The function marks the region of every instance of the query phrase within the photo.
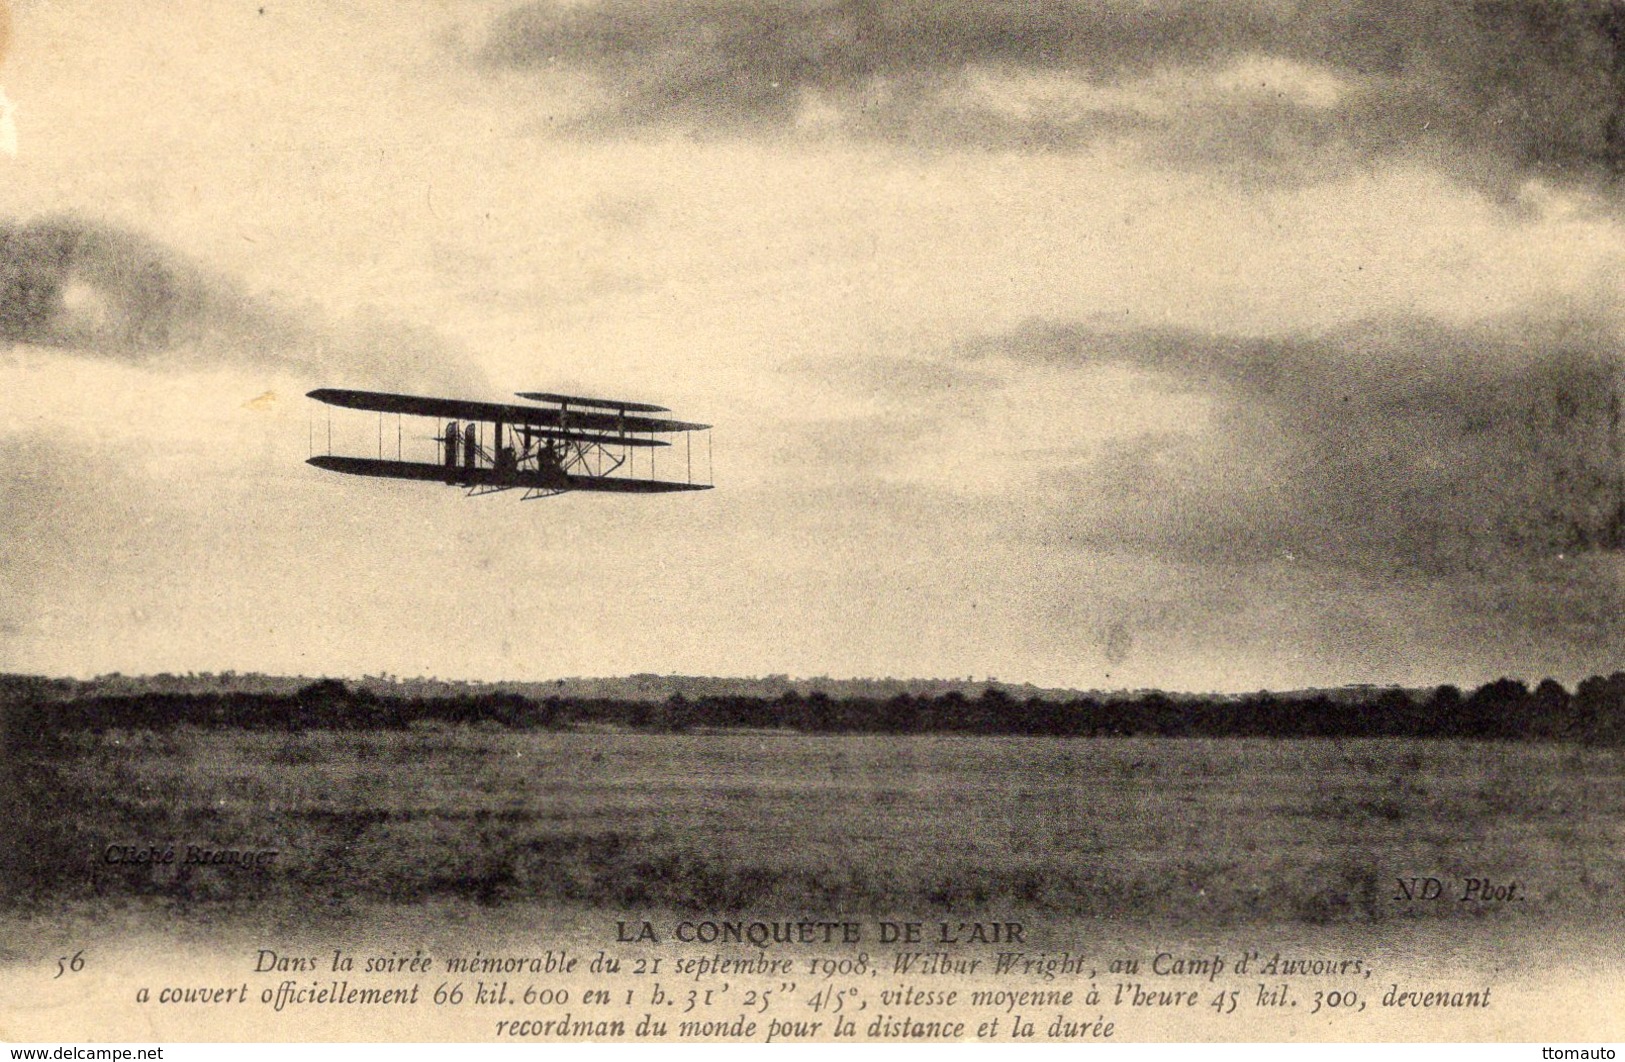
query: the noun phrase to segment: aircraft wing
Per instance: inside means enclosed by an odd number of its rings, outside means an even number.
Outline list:
[[[307,463],[325,470],[350,474],[389,478],[445,482],[457,480],[465,470],[431,463],[349,457],[334,455],[318,455],[307,459]],[[488,471],[483,469],[469,470],[476,472]]]
[[[433,463],[326,455],[308,458],[308,464],[330,471],[377,477],[449,483],[463,486],[545,490],[570,490],[643,494],[712,489],[711,485],[609,476],[588,476],[529,469],[499,470],[487,467],[450,467]]]
[[[642,416],[558,409],[342,389],[322,388],[308,393],[308,397],[332,405],[360,410],[438,418],[447,418],[571,430],[576,429],[624,434],[677,432],[704,430],[708,425]]]
[[[586,407],[627,412],[669,412],[669,408],[651,404],[602,399],[541,392],[518,393],[517,397],[533,400],[577,407]]]
[[[629,477],[569,475],[569,489],[594,492],[634,493],[640,494],[703,490],[711,490],[713,485],[675,481],[648,480]]]

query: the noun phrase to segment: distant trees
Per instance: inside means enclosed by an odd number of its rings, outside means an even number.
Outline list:
[[[1529,737],[1564,740],[1579,736],[1572,715],[1572,697],[1561,684],[1550,678],[1541,681],[1531,695],[1528,708],[1529,726]]]
[[[1462,726],[1463,704],[1463,697],[1459,688],[1449,684],[1442,684],[1436,688],[1428,703],[1427,710],[1424,714],[1428,726],[1439,736],[1453,736],[1459,733]]]
[[[1572,700],[1573,736],[1596,743],[1615,745],[1625,744],[1625,673],[1616,672],[1607,678],[1595,677],[1581,681]]]
[[[1421,696],[1396,688],[1308,695],[1260,693],[1240,697],[1178,696],[1157,692],[1059,700],[1034,697],[1019,701],[1002,688],[990,687],[974,698],[952,689],[937,695],[902,693],[886,698],[834,697],[819,691],[804,695],[789,689],[774,697],[724,696],[688,698],[676,693],[662,702],[629,705],[619,718],[639,728],[680,731],[696,728],[778,727],[810,732],[1013,734],[1041,736],[1290,737],[1440,737],[1495,740],[1524,739],[1625,742],[1625,675],[1582,683],[1583,697],[1572,697],[1558,682],[1546,678],[1532,691],[1521,681],[1500,678],[1466,694],[1449,684]],[[618,718],[576,710],[576,718]]]
[[[482,723],[520,729],[552,728],[583,722],[616,724],[644,730],[679,732],[702,728],[786,728],[812,733],[944,733],[1052,736],[1272,737],[1434,737],[1481,740],[1553,740],[1625,746],[1625,672],[1583,680],[1573,694],[1549,677],[1530,690],[1524,682],[1503,677],[1466,693],[1448,684],[1418,695],[1395,687],[1278,695],[1267,691],[1236,697],[1148,693],[1019,699],[994,686],[971,698],[954,689],[937,694],[899,693],[889,697],[832,697],[821,691],[803,694],[789,688],[775,696],[686,696],[679,692],[660,699],[537,697],[476,687],[457,695],[427,696],[375,692],[330,679],[311,682],[291,694],[232,692],[153,693],[143,692],[62,697],[53,689],[11,692],[13,742],[24,719],[45,719],[19,702],[50,699],[48,717],[54,728],[162,728],[182,725],[258,729],[387,729],[434,721],[453,725]]]
[[[1457,718],[1458,728],[1453,736],[1476,738],[1503,738],[1529,732],[1531,699],[1528,687],[1521,681],[1503,678],[1483,685],[1468,696]]]

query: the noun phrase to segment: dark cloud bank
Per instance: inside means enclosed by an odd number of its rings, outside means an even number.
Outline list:
[[[173,372],[228,366],[293,373],[313,381],[357,386],[451,387],[477,378],[467,363],[431,334],[389,321],[326,322],[321,315],[256,298],[158,242],[135,232],[69,215],[24,223],[0,221],[0,351],[15,344],[54,349],[73,357],[111,360]],[[101,564],[126,547],[119,536],[159,511],[159,495],[152,484],[99,450],[86,444],[14,434],[0,436],[0,602],[0,644],[30,629],[53,580],[71,580],[79,566]]]
[[[1256,561],[1290,554],[1308,563],[1430,572],[1485,571],[1514,560],[1555,558],[1625,547],[1625,465],[1622,461],[1621,368],[1608,327],[1523,320],[1468,330],[1417,320],[1390,320],[1312,336],[1253,338],[1170,330],[1104,332],[1074,325],[1039,325],[978,345],[977,352],[1054,363],[1114,362],[1156,373],[1170,386],[1213,398],[1212,424],[1204,432],[1143,436],[1071,475],[1078,492],[1119,501],[1097,525],[1074,531],[1095,546],[1148,550],[1181,560]]]
[[[474,376],[466,361],[428,331],[384,319],[329,322],[316,311],[284,306],[254,296],[149,237],[118,227],[69,215],[22,223],[0,221],[0,344],[30,344],[87,356],[158,366],[198,368],[227,363],[291,371],[322,381],[347,381],[355,385],[435,386],[466,385]]]
[[[1142,369],[1163,388],[1206,396],[1210,418],[1188,432],[1153,433],[1113,445],[1058,475],[1057,504],[1035,532],[1047,546],[1150,558],[1230,584],[1243,571],[1265,572],[1258,593],[1294,572],[1299,583],[1341,588],[1345,611],[1359,614],[1363,601],[1436,613],[1411,618],[1436,630],[1459,625],[1459,638],[1484,660],[1506,661],[1484,647],[1495,646],[1577,670],[1613,668],[1625,643],[1625,424],[1621,423],[1622,367],[1611,327],[1582,321],[1518,320],[1469,329],[1399,318],[1316,335],[1258,338],[1172,330],[1104,331],[1080,325],[1037,324],[975,345],[968,356],[1067,365],[1110,363]],[[1386,630],[1403,617],[1371,617]]]
[[[1625,5],[1611,2],[1467,2],[1463,0],[1344,0],[1330,3],[1246,2],[1088,3],[1070,0],[849,0],[845,3],[715,0],[682,3],[606,0],[566,5],[543,1],[517,7],[495,23],[482,56],[494,68],[586,71],[604,91],[601,105],[579,127],[585,130],[651,126],[742,132],[792,128],[810,95],[836,111],[844,128],[865,135],[930,142],[1065,148],[1124,133],[1191,160],[1239,159],[1293,173],[1370,158],[1443,153],[1486,175],[1510,173],[1612,180],[1625,168]],[[975,78],[1015,79],[1052,75],[1139,94],[1034,101],[1015,109],[978,94]],[[1307,94],[1277,79],[1213,78],[1220,70],[1259,70],[1259,63],[1288,63],[1324,86]]]

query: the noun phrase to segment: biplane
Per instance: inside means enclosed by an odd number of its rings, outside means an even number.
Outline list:
[[[309,463],[321,469],[349,474],[440,483],[462,487],[472,495],[522,489],[525,499],[549,497],[573,490],[644,494],[711,489],[711,483],[694,481],[692,433],[708,432],[710,426],[657,416],[671,411],[657,405],[530,391],[515,396],[533,404],[521,405],[326,388],[309,392],[307,396],[330,406],[379,413],[378,457],[333,455],[331,413],[328,424],[328,453],[309,457]],[[403,416],[436,420],[434,460],[406,460],[400,423]],[[684,437],[683,479],[656,479],[654,453],[673,444],[664,435]],[[383,417],[397,415],[395,458],[385,457]],[[648,475],[638,475],[638,452],[648,453]]]

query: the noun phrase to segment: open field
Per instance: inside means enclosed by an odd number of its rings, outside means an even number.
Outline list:
[[[1076,916],[1147,917],[1195,925],[1369,922],[1405,917],[1608,917],[1625,901],[1625,758],[1619,750],[1538,744],[1406,740],[1083,739],[746,733],[664,734],[426,726],[404,731],[255,732],[182,728],[68,733],[34,776],[38,790],[23,807],[22,895],[43,902],[153,900],[227,911],[239,905],[304,908],[461,898],[479,903],[561,902],[618,908],[932,913],[1009,905]],[[1397,878],[1518,882],[1513,904],[1395,902]],[[186,864],[185,848],[277,850],[273,863],[252,867]],[[173,864],[109,862],[107,845],[177,850]]]

